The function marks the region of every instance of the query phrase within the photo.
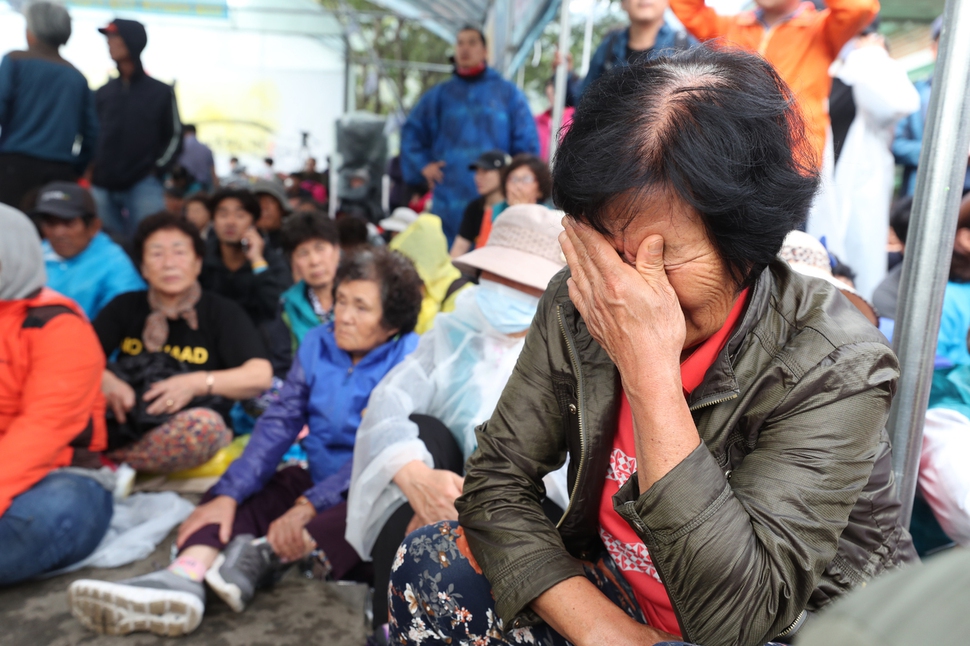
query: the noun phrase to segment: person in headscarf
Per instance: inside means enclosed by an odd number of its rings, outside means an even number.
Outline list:
[[[83,463],[82,458],[105,447],[104,399],[98,386],[105,361],[91,325],[77,303],[45,287],[46,276],[40,241],[34,226],[24,213],[0,204],[0,328],[0,533],[0,587],[79,562],[94,550],[107,530],[113,511],[112,494],[94,479],[59,469]]]
[[[440,217],[429,214],[422,214],[406,229],[394,237],[389,244],[389,248],[400,252],[413,261],[424,284],[424,296],[416,330],[420,334],[427,332],[433,325],[436,315],[440,312],[451,312],[455,307],[455,301],[459,293],[470,283],[452,263]]]
[[[98,128],[93,95],[84,76],[59,54],[59,48],[67,42],[71,34],[71,18],[64,6],[51,2],[31,2],[25,9],[27,50],[10,52],[0,61],[0,128],[4,132],[0,144],[0,202],[27,210],[32,191],[51,181],[60,180],[74,181],[85,169],[93,155]]]
[[[129,292],[114,298],[99,314],[93,324],[106,357],[118,353],[118,360],[103,375],[102,388],[115,423],[109,426],[109,457],[140,471],[168,473],[202,465],[233,439],[226,422],[233,401],[255,397],[271,386],[272,370],[260,333],[239,304],[202,288],[198,282],[205,246],[193,224],[178,216],[162,212],[142,220],[133,242],[135,258],[149,289]],[[166,353],[177,361],[177,373],[144,380],[148,385],[137,393],[131,382],[151,357],[138,358],[145,353]],[[156,426],[142,433],[155,420],[163,420]]]

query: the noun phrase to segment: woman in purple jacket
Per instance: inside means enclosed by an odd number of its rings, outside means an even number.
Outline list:
[[[277,401],[259,418],[250,443],[179,529],[177,543],[181,553],[168,568],[118,583],[82,579],[70,585],[69,598],[73,613],[90,629],[116,635],[142,630],[172,637],[193,631],[202,620],[205,598],[204,581],[238,613],[243,610],[258,587],[272,582],[282,566],[313,554],[335,580],[345,575],[360,561],[355,551],[345,542],[346,492],[349,486],[355,434],[371,391],[385,375],[418,345],[414,330],[422,298],[420,278],[408,259],[379,247],[356,252],[341,262],[335,281],[335,322],[312,329],[304,338]],[[301,441],[309,467],[292,466],[276,471],[281,458],[305,426],[309,432]]]

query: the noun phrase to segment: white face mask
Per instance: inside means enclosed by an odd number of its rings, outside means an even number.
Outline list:
[[[528,329],[536,313],[539,302],[539,298],[516,289],[487,279],[481,279],[476,294],[476,301],[483,314],[490,324],[498,331],[504,334],[514,334]]]

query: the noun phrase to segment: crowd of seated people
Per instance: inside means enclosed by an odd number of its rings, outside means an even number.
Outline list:
[[[268,162],[256,180],[239,165],[220,183],[208,155],[190,191],[171,183],[163,211],[132,220],[132,235],[102,233],[97,203],[75,180],[38,183],[22,212],[0,205],[0,573],[5,586],[79,562],[101,541],[112,515],[112,494],[88,471],[125,464],[144,474],[176,474],[208,463],[241,432],[252,435],[177,532],[171,565],[121,582],[84,577],[68,587],[70,610],[88,628],[105,634],[187,635],[204,621],[207,588],[237,613],[299,561],[329,580],[363,580],[374,587],[372,644],[649,643],[681,640],[707,645],[787,642],[829,604],[878,575],[916,561],[916,550],[901,519],[884,427],[900,368],[884,336],[894,316],[852,289],[852,270],[801,227],[820,183],[820,168],[800,154],[817,142],[818,114],[805,121],[781,73],[753,53],[702,45],[665,25],[652,46],[643,42],[648,9],[628,0],[623,7],[644,24],[608,41],[601,60],[622,41],[624,56],[588,79],[551,171],[520,92],[481,62],[486,38],[476,28],[459,31],[455,78],[428,95],[452,111],[450,125],[483,111],[482,95],[503,98],[515,123],[503,141],[464,142],[449,124],[437,132],[430,99],[413,112],[402,134],[402,177],[423,177],[421,196],[385,218],[346,195],[334,219],[325,212],[328,179],[311,159],[302,171],[285,177]],[[965,199],[953,252],[920,477],[921,494],[951,539],[970,544],[964,493],[970,411],[968,272],[970,207]],[[895,307],[900,269],[876,293]],[[793,17],[814,28],[839,7]],[[351,189],[369,189],[369,170],[350,171]],[[906,223],[898,206],[891,222],[903,244]],[[300,462],[282,462],[298,445]],[[681,13],[700,3],[676,0]]]

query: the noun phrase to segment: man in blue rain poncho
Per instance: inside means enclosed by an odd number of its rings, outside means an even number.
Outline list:
[[[486,63],[487,52],[484,34],[469,26],[458,32],[455,48],[455,74],[453,78],[434,87],[423,96],[412,111],[401,132],[401,167],[406,184],[419,184],[425,179],[434,191],[432,212],[440,217],[450,246],[457,233],[465,207],[478,196],[469,166],[486,150],[499,149],[513,155],[520,153],[539,154],[539,144],[533,117],[524,94]]]

